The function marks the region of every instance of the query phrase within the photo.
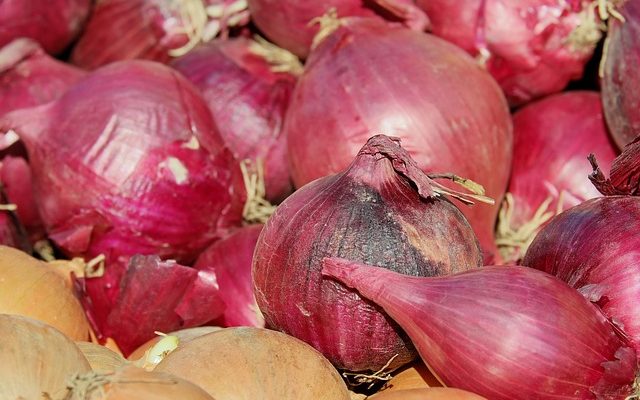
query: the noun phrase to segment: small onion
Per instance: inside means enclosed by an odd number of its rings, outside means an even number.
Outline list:
[[[367,398],[371,400],[488,400],[483,397],[467,391],[451,388],[427,388],[425,389],[413,389],[394,391],[387,391],[376,394]]]
[[[75,343],[82,352],[90,364],[91,368],[94,372],[103,373],[112,372],[125,365],[128,362],[121,355],[106,347],[95,343],[89,342],[81,341]]]
[[[89,336],[89,325],[81,305],[72,290],[69,280],[62,277],[50,266],[43,262],[34,258],[19,250],[4,246],[0,246],[0,313],[24,315],[44,322],[59,330],[73,340],[87,340]]]
[[[9,400],[22,399],[42,399],[44,394],[56,399],[64,391],[69,380],[75,375],[91,371],[90,365],[74,342],[56,329],[39,321],[23,316],[0,314],[0,398]],[[0,293],[5,294],[4,288]]]
[[[318,352],[303,342],[282,333],[260,328],[246,327],[228,328],[199,337],[170,353],[158,365],[154,371],[167,372],[191,381],[203,388],[215,399],[234,400],[252,399],[275,400],[349,400],[349,394],[343,381],[333,366]]]
[[[578,292],[553,276],[533,269],[514,266],[489,266],[449,276],[427,278],[406,276],[389,270],[335,258],[323,259],[323,274],[357,290],[383,308],[409,335],[424,361],[443,384],[476,393],[493,400],[532,399],[546,400],[559,399],[620,399],[630,395],[638,395],[634,381],[639,370],[635,352],[607,320],[601,312]]]

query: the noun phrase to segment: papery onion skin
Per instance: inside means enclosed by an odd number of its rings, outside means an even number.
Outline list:
[[[216,323],[222,326],[247,326],[264,327],[265,322],[256,301],[253,291],[253,286],[251,276],[253,255],[260,233],[263,229],[263,225],[250,225],[239,229],[228,236],[214,243],[199,256],[194,265],[195,269],[214,272],[220,289],[219,295],[225,305],[224,314]]]
[[[373,400],[483,400],[487,400],[483,397],[467,391],[453,388],[426,388],[422,389],[410,389],[390,392],[390,391],[381,392],[366,398]]]
[[[80,341],[75,343],[86,358],[94,372],[103,373],[112,372],[128,363],[121,355],[106,347],[95,343],[83,341]]]
[[[360,0],[331,0],[319,2],[311,2],[303,0],[248,0],[250,14],[254,23],[271,41],[305,59],[309,52],[320,25],[313,22],[314,19],[322,16],[333,9],[339,17],[358,16],[381,19],[383,15],[393,20],[399,21],[416,30],[424,30],[428,23],[427,17],[411,1],[403,0],[375,0],[368,2]]]
[[[16,109],[36,106],[56,99],[66,91],[68,87],[76,82],[85,75],[84,71],[62,62],[56,60],[51,57],[33,40],[22,38],[12,41],[0,49],[0,116]]]
[[[40,43],[49,54],[57,54],[64,51],[81,30],[88,15],[91,4],[91,0],[5,0],[0,3],[0,48],[14,40],[21,37],[31,38]]]
[[[551,275],[533,269],[514,266],[489,266],[446,277],[429,278],[413,277],[343,259],[323,259],[323,274],[356,289],[380,306],[403,327],[412,340],[426,364],[445,385],[470,391],[493,400],[521,398],[552,399],[618,399],[633,394],[632,388],[638,369],[635,352],[606,319],[602,313],[579,293]]]
[[[477,240],[467,221],[457,208],[442,196],[429,196],[431,182],[399,144],[381,134],[370,139],[348,169],[343,173],[319,179],[301,188],[284,201],[266,223],[255,250],[253,265],[254,293],[268,326],[302,339],[320,351],[338,368],[353,371],[378,371],[395,355],[391,368],[407,363],[415,357],[415,352],[403,333],[385,314],[354,292],[320,276],[321,258],[329,256],[338,256],[378,263],[387,268],[413,275],[427,276],[446,274],[480,266],[482,262]],[[395,166],[406,166],[411,172],[403,172]]]
[[[640,4],[636,1],[623,1],[618,10],[624,18],[624,23],[615,17],[610,19],[605,50],[603,57],[603,75],[601,80],[603,105],[606,119],[612,136],[617,144],[621,148],[632,140],[640,131],[640,115],[638,111],[640,103],[640,96],[636,89],[640,83],[640,72],[637,67],[640,63],[640,45],[637,40],[640,35]]]
[[[416,4],[426,12],[432,23],[431,32],[461,47],[474,56],[482,60],[487,69],[496,79],[505,92],[510,104],[517,105],[560,91],[565,88],[570,81],[581,77],[586,63],[590,58],[601,35],[594,14],[586,14],[591,1],[571,0],[567,1],[547,0],[522,0],[515,2],[507,2],[500,0],[476,0],[463,2],[447,0],[417,0]],[[578,28],[582,24],[581,33]]]
[[[602,167],[608,170],[618,151],[610,140],[604,120],[599,92],[575,91],[550,96],[527,105],[516,112],[513,117],[514,131],[514,153],[510,180],[507,192],[511,195],[512,204],[503,204],[496,237],[504,261],[516,262],[522,258],[530,241],[545,223],[554,215],[587,200],[601,195],[588,178],[591,168],[587,156],[591,153],[595,154]],[[532,228],[526,237],[518,237],[518,229],[524,229],[525,225]],[[544,218],[536,218],[536,212],[544,212]]]
[[[87,373],[91,371],[90,365],[79,349],[72,340],[56,329],[46,324],[31,318],[15,315],[0,314],[0,336],[2,340],[2,351],[0,351],[0,399],[43,399],[43,392],[53,398],[63,393],[69,380],[76,374]]]
[[[496,201],[496,206],[461,207],[462,211],[469,220],[486,254],[486,261],[493,259],[495,248],[493,233],[500,202],[506,189],[512,156],[512,124],[505,98],[494,80],[460,49],[436,37],[402,28],[391,28],[376,21],[351,18],[342,21],[342,25],[312,52],[297,85],[285,122],[292,176],[296,188],[322,176],[339,172],[346,168],[367,138],[377,133],[400,137],[404,146],[423,169],[430,172],[451,172],[482,184],[488,196]]]
[[[193,50],[188,54],[174,61],[170,64],[191,81],[201,92],[211,112],[222,137],[238,160],[250,160],[255,164],[259,159],[264,165],[264,174],[267,199],[273,202],[282,201],[292,190],[292,186],[286,152],[286,138],[282,131],[285,115],[297,78],[290,72],[273,72],[268,61],[250,50],[257,43],[247,38],[239,37],[226,40],[218,40]]]

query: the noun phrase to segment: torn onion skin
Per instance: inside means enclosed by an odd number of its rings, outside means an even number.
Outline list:
[[[637,388],[634,384],[638,371],[636,352],[597,308],[579,293],[555,277],[541,271],[517,266],[489,266],[453,275],[427,278],[414,277],[340,258],[324,258],[322,274],[354,289],[383,308],[408,334],[431,371],[447,386],[469,391],[492,400],[525,399],[622,399],[635,393]]]
[[[322,178],[304,186],[286,199],[269,219],[259,238],[254,255],[253,268],[254,293],[268,327],[280,330],[307,342],[324,354],[338,368],[353,371],[378,371],[394,358],[389,367],[394,368],[411,361],[415,356],[415,351],[403,332],[378,308],[355,293],[321,276],[321,258],[331,256],[337,256],[377,263],[389,269],[420,276],[442,275],[478,267],[482,264],[481,253],[473,231],[462,214],[446,197],[435,192],[435,185],[400,146],[397,140],[378,134],[369,139],[348,169],[339,174]]]

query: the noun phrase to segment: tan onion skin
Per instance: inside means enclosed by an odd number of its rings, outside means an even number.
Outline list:
[[[89,339],[89,326],[81,305],[75,296],[68,281],[52,268],[45,263],[19,250],[5,246],[0,246],[0,313],[24,315],[44,322],[58,329],[72,340],[80,341]]]
[[[422,361],[418,361],[411,364],[408,368],[404,368],[398,372],[393,374],[393,377],[387,382],[379,392],[388,392],[412,389],[421,389],[433,387],[441,387],[443,386],[437,379],[428,369]]]
[[[64,400],[214,400],[203,389],[188,381],[165,373],[151,372],[132,366],[124,366],[113,373],[99,374],[92,373],[79,377],[72,382],[72,386]]]
[[[349,394],[345,385],[339,374],[323,356],[310,346],[295,338],[279,332],[260,328],[247,327],[225,328],[195,339],[167,355],[158,365],[154,371],[166,372],[189,380],[200,386],[216,399],[231,400],[259,399],[264,400],[350,400]]]
[[[0,314],[0,399],[5,400],[25,399],[32,400],[43,399],[43,393],[49,394],[52,398],[57,399],[64,391],[68,380],[75,374],[91,372],[90,364],[73,341],[66,337],[57,329],[31,318],[15,315]]]
[[[103,373],[112,372],[125,365],[128,362],[121,355],[106,347],[96,343],[82,341],[75,343],[85,356],[94,372],[99,372]]]
[[[486,398],[470,392],[458,389],[440,387],[442,388],[434,388],[412,389],[387,392],[387,391],[376,394],[367,398],[373,400],[486,400]]]
[[[196,338],[206,334],[214,332],[223,328],[212,326],[202,326],[200,327],[188,328],[168,333],[166,334],[178,337],[179,341],[178,345],[181,346]],[[144,356],[146,351],[163,338],[159,335],[143,344],[127,357],[128,360],[137,360]]]

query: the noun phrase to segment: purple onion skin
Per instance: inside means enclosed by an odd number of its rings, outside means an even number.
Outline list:
[[[489,266],[447,277],[429,278],[412,277],[346,260],[333,258],[324,260],[323,274],[351,287],[383,308],[407,333],[430,369],[445,385],[470,391],[493,400],[532,399],[621,399],[632,393],[632,386],[637,370],[636,354],[616,332],[603,315],[581,295],[553,276],[531,269],[512,266]]]
[[[376,144],[385,143],[381,135],[370,139],[349,168],[341,174],[319,179],[297,190],[281,204],[267,222],[256,247],[253,264],[254,294],[268,326],[292,335],[312,345],[321,352],[338,368],[353,371],[377,371],[396,355],[391,367],[407,363],[415,357],[415,352],[403,333],[381,310],[352,291],[321,277],[321,258],[335,256],[377,263],[386,268],[412,275],[427,276],[447,274],[481,266],[482,261],[477,239],[465,218],[456,207],[442,197],[422,197],[413,186],[421,177],[406,178],[394,170],[395,165],[415,164],[407,155],[386,157],[376,151]]]
[[[640,198],[632,196],[608,196],[587,201],[558,215],[538,234],[525,255],[523,265],[541,270],[556,276],[581,292],[587,298],[599,306],[607,317],[626,334],[636,351],[640,351],[640,314],[637,307],[640,296]]]
[[[34,40],[24,39],[17,39],[0,49],[0,116],[17,109],[31,107],[43,104],[58,98],[72,85],[80,79],[85,76],[85,72],[70,65],[56,60],[46,54],[42,48]]]
[[[251,53],[250,48],[252,41],[245,38],[239,37],[226,40],[219,40],[195,49],[186,55],[174,61],[171,65],[191,81],[201,92],[212,114],[221,135],[238,160],[248,159],[253,160],[262,159],[264,163],[266,194],[267,199],[276,203],[281,201],[293,191],[286,152],[286,138],[283,131],[284,118],[296,80],[292,74],[271,72],[269,63],[263,58]]]
[[[607,43],[604,61],[603,77],[601,81],[603,105],[607,123],[613,138],[620,148],[632,141],[640,130],[640,95],[636,89],[640,84],[640,72],[637,67],[640,63],[640,44],[637,39],[640,35],[640,3],[636,1],[625,1],[623,6],[618,8],[626,20],[622,22],[615,18],[611,19],[607,36]]]
[[[214,272],[219,287],[218,296],[224,303],[224,313],[221,319],[214,321],[216,325],[228,327],[235,326],[247,326],[264,327],[264,320],[256,302],[251,277],[253,254],[263,225],[251,225],[240,228],[226,237],[217,241],[207,248],[198,258],[194,265],[194,269]]]
[[[495,81],[462,50],[436,37],[402,28],[391,28],[379,22],[363,19],[346,19],[341,27],[323,41],[311,54],[294,92],[285,123],[294,186],[299,187],[317,178],[339,172],[346,168],[368,137],[376,133],[400,137],[404,146],[425,172],[453,172],[482,184],[488,196],[497,201],[495,206],[462,207],[462,211],[469,220],[486,254],[486,262],[495,255],[494,228],[501,200],[506,189],[512,158],[512,123],[506,101]]]
[[[89,13],[91,0],[2,0],[0,4],[0,48],[18,38],[30,38],[40,43],[43,48],[50,54],[57,54],[63,51],[80,32]]]
[[[553,0],[520,0],[512,3],[499,0],[470,0],[462,2],[454,0],[417,0],[416,4],[426,12],[431,22],[431,32],[436,35],[461,47],[477,58],[483,51],[488,57],[485,62],[486,68],[497,79],[511,105],[521,105],[534,99],[562,91],[569,82],[582,76],[585,65],[593,53],[596,42],[580,44],[573,40],[571,35],[582,22],[580,13],[590,2],[578,0],[561,1]]]

